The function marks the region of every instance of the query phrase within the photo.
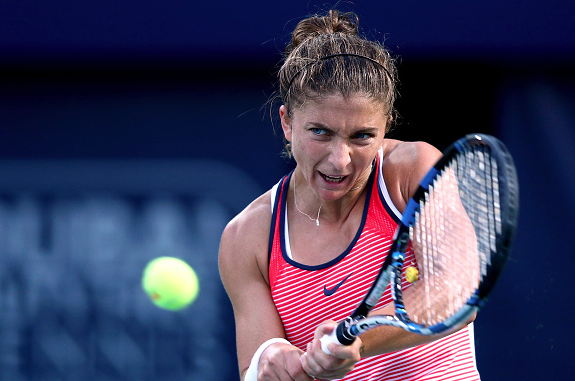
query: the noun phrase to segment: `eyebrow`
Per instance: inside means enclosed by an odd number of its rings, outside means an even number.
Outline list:
[[[370,133],[374,134],[378,132],[379,130],[379,128],[377,127],[362,127],[364,128],[360,128],[356,133]]]

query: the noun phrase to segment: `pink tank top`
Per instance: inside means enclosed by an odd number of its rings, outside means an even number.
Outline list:
[[[370,176],[362,220],[356,235],[346,250],[330,262],[316,266],[303,265],[291,259],[286,211],[286,195],[291,174],[287,175],[274,187],[272,199],[273,214],[270,235],[269,258],[269,274],[272,297],[284,326],[286,337],[292,344],[303,350],[312,339],[315,328],[328,318],[339,322],[350,315],[365,295],[375,278],[391,245],[400,214],[391,201],[381,171],[382,151],[379,152],[375,169]],[[472,324],[454,334],[431,343],[399,351],[361,359],[343,380],[479,380],[475,359]],[[389,287],[375,309],[381,308],[392,301]],[[407,252],[405,268],[414,264],[413,254]],[[409,283],[403,279],[403,287],[409,287]]]

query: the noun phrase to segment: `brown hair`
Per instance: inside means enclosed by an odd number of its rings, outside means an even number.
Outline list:
[[[397,71],[394,60],[387,49],[382,44],[367,39],[359,35],[358,18],[354,13],[341,13],[336,10],[331,10],[324,16],[312,16],[299,22],[293,32],[291,41],[286,48],[283,64],[279,71],[279,91],[282,101],[289,113],[304,103],[306,99],[316,99],[326,95],[338,93],[345,97],[359,93],[381,103],[384,111],[390,121],[394,119],[395,113],[394,104],[396,96],[396,75]],[[387,127],[388,131],[391,125],[389,122]]]

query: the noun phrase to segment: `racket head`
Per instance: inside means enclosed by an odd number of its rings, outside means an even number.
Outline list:
[[[417,263],[419,277],[412,285],[400,276],[393,277],[395,293],[396,315],[410,330],[424,334],[439,333],[462,324],[483,305],[498,279],[507,260],[516,229],[519,206],[519,191],[516,170],[511,156],[502,142],[492,136],[480,134],[471,134],[460,139],[445,150],[443,156],[426,175],[404,212],[397,235],[409,234],[412,250]],[[413,289],[406,292],[404,297],[403,289],[409,287]]]
[[[519,190],[516,172],[512,157],[503,143],[492,136],[481,134],[470,134],[458,140],[447,148],[440,159],[421,181],[414,195],[405,208],[390,250],[375,281],[366,296],[347,321],[341,323],[343,334],[337,336],[352,343],[354,336],[377,325],[395,325],[422,334],[437,334],[463,323],[483,305],[494,286],[508,258],[515,233],[519,208]],[[395,317],[385,316],[365,318],[390,284],[396,311]],[[418,278],[412,283],[406,280],[405,272],[409,270],[402,267],[407,251],[412,251],[416,261]],[[404,298],[404,291],[407,287],[411,289]]]

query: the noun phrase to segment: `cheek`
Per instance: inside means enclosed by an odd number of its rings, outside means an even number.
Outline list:
[[[306,166],[309,165],[315,165],[314,163],[320,160],[321,156],[320,148],[313,142],[307,141],[298,137],[296,133],[292,137],[292,142],[291,147],[294,158],[298,164]]]
[[[306,161],[310,159],[308,157],[309,155],[309,150],[307,150],[304,146],[303,148],[302,142],[297,139],[297,137],[292,137],[291,146],[292,153],[295,160],[298,164],[302,164]]]
[[[306,141],[302,135],[302,131],[297,130],[295,131],[294,132],[292,128],[286,135],[289,135],[289,138],[292,146],[292,150],[300,152],[306,152],[306,154],[309,150],[309,145]]]

